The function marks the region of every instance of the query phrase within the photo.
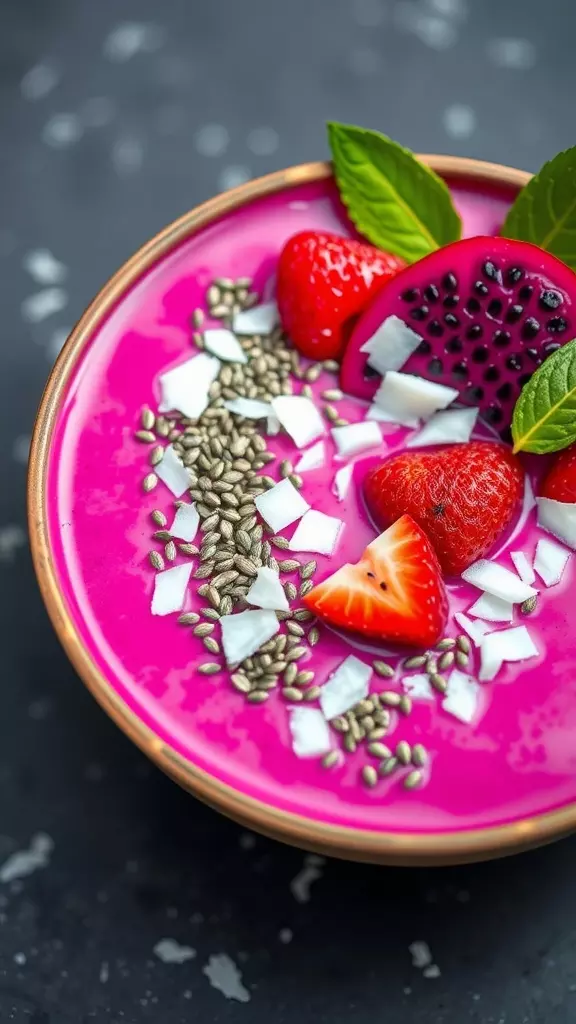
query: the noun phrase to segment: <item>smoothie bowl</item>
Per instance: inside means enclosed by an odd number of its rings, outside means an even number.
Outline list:
[[[509,433],[514,402],[570,338],[574,273],[549,254],[496,237],[511,205],[530,177],[521,171],[457,158],[422,157],[447,184],[465,239],[475,236],[472,252],[464,240],[412,260],[402,253],[374,269],[346,253],[367,288],[362,314],[346,318],[346,351],[325,356],[332,326],[294,347],[283,326],[306,306],[298,287],[314,278],[309,263],[279,266],[279,255],[297,234],[311,255],[309,232],[359,239],[328,164],[311,164],[270,175],[207,202],[164,230],[125,265],[96,298],[66,343],[46,389],[34,434],[29,481],[30,528],[36,571],[52,621],[79,674],[106,711],[157,765],[198,798],[253,829],[321,853],[385,863],[442,864],[503,855],[568,834],[576,823],[576,634],[569,609],[576,593],[571,512],[570,469],[533,445],[513,456]]]

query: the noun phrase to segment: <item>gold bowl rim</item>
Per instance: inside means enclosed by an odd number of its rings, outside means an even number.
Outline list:
[[[203,227],[251,201],[302,184],[311,184],[332,176],[331,164],[317,161],[277,171],[208,200],[165,227],[133,255],[106,283],[75,326],[52,370],[41,401],[32,438],[28,478],[28,518],[32,556],[42,596],[55,629],[71,661],[86,686],[117,725],[160,768],[185,789],[205,803],[243,825],[271,837],[319,853],[353,860],[402,865],[439,865],[489,859],[547,843],[576,829],[576,803],[522,820],[488,828],[440,833],[406,833],[380,832],[332,825],[280,810],[235,790],[194,765],[163,741],[130,710],[89,657],[60,590],[48,533],[46,482],[51,439],[67,384],[93,333],[125,293],[153,264]],[[424,154],[420,158],[444,178],[518,191],[529,179],[531,174],[508,166],[465,158]]]

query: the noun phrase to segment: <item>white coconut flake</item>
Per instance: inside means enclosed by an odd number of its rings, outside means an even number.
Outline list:
[[[459,396],[457,390],[411,375],[389,370],[375,396],[374,403],[389,416],[391,421],[410,427],[416,419],[428,419],[436,412],[446,407]]]
[[[524,552],[514,551],[516,552],[510,552],[510,557],[521,580],[528,585],[534,584],[536,578],[533,568]]]
[[[480,648],[481,656],[480,680],[487,681],[493,680],[504,662],[519,662],[538,655],[538,650],[531,637],[525,625],[509,629],[491,633],[484,637]]]
[[[312,509],[302,517],[290,541],[290,550],[328,555],[332,555],[336,547],[340,533],[344,524],[340,519]]]
[[[574,550],[576,550],[576,504],[560,502],[544,497],[538,497],[536,501],[538,509],[538,525]]]
[[[254,502],[260,514],[272,530],[276,533],[300,519],[305,513],[309,511],[310,507],[300,493],[288,479],[284,479],[263,494],[255,497]]]
[[[319,757],[331,750],[331,738],[329,726],[321,711],[316,708],[290,707],[290,727],[293,750],[297,757],[304,758]]]
[[[414,700],[420,700],[433,701],[435,698],[433,690],[428,676],[423,674],[416,674],[402,678],[401,684],[406,694]]]
[[[184,603],[192,569],[192,564],[188,562],[156,573],[154,580],[154,590],[151,608],[152,615],[165,616],[182,610]]]
[[[479,410],[474,408],[467,408],[442,411],[434,414],[419,433],[407,440],[407,447],[426,446],[441,444],[452,444],[466,442],[470,440],[478,415]]]
[[[554,586],[560,582],[570,556],[569,552],[554,541],[547,538],[541,538],[537,544],[534,562],[534,570],[543,581],[547,587]]]
[[[325,424],[318,410],[310,398],[300,395],[275,397],[272,402],[273,413],[298,448],[304,448],[320,437],[325,433]]]
[[[274,610],[249,610],[238,613],[222,616],[220,620],[223,646],[226,660],[229,665],[234,665],[238,664],[251,655],[264,643],[271,639],[279,631],[279,623]]]
[[[488,631],[486,626],[478,622],[473,622],[463,613],[456,613],[454,616],[455,621],[462,631],[467,634],[476,646],[480,646],[484,636]]]
[[[330,720],[339,715],[343,714],[367,696],[372,672],[371,667],[351,654],[340,665],[321,689],[319,700],[322,711],[326,720]]]
[[[462,722],[470,725],[476,714],[480,692],[480,687],[474,678],[458,669],[453,669],[447,681],[447,691],[442,703],[442,708]]]
[[[269,335],[279,320],[278,308],[275,302],[268,302],[252,307],[251,309],[239,312],[234,318],[233,324],[233,328],[236,333],[242,335]]]
[[[536,505],[536,500],[530,478],[527,473],[525,476],[522,511],[522,518],[525,518]]]
[[[295,472],[300,473],[315,470],[323,467],[325,463],[325,445],[323,441],[319,441],[304,452],[295,467]]]
[[[514,613],[514,606],[511,602],[505,601],[488,593],[483,593],[473,606],[468,610],[468,614],[491,622],[512,622]]]
[[[408,428],[417,428],[420,424],[420,419],[406,416],[402,417],[402,422],[400,423],[397,414],[389,413],[376,404],[372,404],[366,413],[365,420],[389,423],[401,425]]]
[[[381,431],[376,422],[364,420],[366,421],[333,428],[331,433],[339,455],[343,457],[348,457],[363,451],[383,446]]]
[[[279,421],[275,415],[269,415],[267,418],[266,431],[269,436],[275,436],[279,434],[281,428]]]
[[[235,399],[224,401],[224,407],[235,414],[247,419],[255,419],[255,420],[272,418],[276,419],[271,404],[254,399],[248,399],[240,397]]]
[[[203,332],[204,345],[206,350],[223,361],[245,364],[248,360],[247,356],[234,333],[228,329],[220,328],[208,329]]]
[[[191,479],[190,474],[176,453],[172,445],[168,445],[164,450],[164,454],[159,464],[153,469],[158,477],[169,489],[176,498],[180,497],[191,485]]]
[[[337,471],[334,477],[332,487],[332,493],[335,494],[339,502],[345,500],[349,490],[353,475],[353,464],[348,464]]]
[[[208,405],[208,390],[220,371],[220,361],[205,353],[201,353],[159,376],[159,381],[161,392],[161,400],[158,407],[160,412],[176,410],[188,418],[195,419],[200,417]]]
[[[201,970],[208,979],[212,987],[221,992],[226,998],[245,1003],[251,1000],[250,991],[243,985],[241,972],[233,960],[226,953],[218,953],[210,956],[208,962]]]
[[[289,607],[288,601],[277,572],[267,566],[263,566],[258,569],[258,573],[245,598],[249,604],[265,609],[288,611]]]
[[[520,603],[537,594],[536,590],[519,579],[517,575],[496,563],[485,559],[481,559],[468,568],[462,575],[462,579],[481,590],[512,603]]]
[[[199,525],[199,516],[196,507],[193,503],[191,504],[183,504],[177,510],[170,531],[171,535],[178,539],[189,543],[193,541],[197,533]]]
[[[371,337],[363,345],[359,351],[368,354],[368,364],[383,375],[390,370],[398,371],[418,347],[423,337],[414,331],[398,316],[393,315],[386,318]]]

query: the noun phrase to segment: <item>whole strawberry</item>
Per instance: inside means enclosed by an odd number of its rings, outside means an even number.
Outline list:
[[[299,351],[305,356],[319,360],[330,358],[338,359],[343,352],[355,319],[384,283],[405,267],[405,263],[399,258],[380,251],[369,244],[325,232],[308,231],[297,234],[288,240],[280,256],[277,280],[277,297],[282,327]]]
[[[538,495],[564,503],[576,503],[576,444],[558,453],[547,475],[540,486]]]
[[[450,575],[459,575],[473,562],[487,554],[509,524],[523,492],[523,470],[517,458],[504,446],[497,443],[474,441],[431,452],[405,452],[389,459],[368,474],[364,481],[363,488],[368,509],[380,529],[405,514],[409,515],[426,533],[434,548],[443,571]]]

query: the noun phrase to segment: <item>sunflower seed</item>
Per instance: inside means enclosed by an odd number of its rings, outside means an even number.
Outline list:
[[[220,619],[220,614],[215,608],[207,607],[200,610],[203,617],[208,620],[214,622],[218,622]]]
[[[247,576],[256,576],[258,571],[253,561],[240,554],[234,555],[234,563],[241,573]]]
[[[295,600],[298,595],[298,591],[295,585],[290,581],[288,581],[283,585],[286,596],[289,600]]]
[[[193,633],[194,635],[202,638],[207,636],[213,632],[215,627],[213,623],[206,622],[208,623],[201,623],[193,628]]]
[[[176,561],[177,553],[175,542],[171,540],[165,545],[164,551],[166,559],[170,562]]]
[[[438,662],[438,668],[441,670],[445,670],[449,668],[453,665],[455,658],[455,653],[451,650],[447,650],[440,658]]]
[[[385,777],[391,774],[397,768],[398,764],[398,760],[395,756],[391,756],[384,760],[380,763],[378,769],[378,773],[381,777]]]
[[[299,596],[302,597],[306,596],[314,587],[312,580],[306,580],[299,586]]]
[[[202,564],[197,568],[193,574],[193,578],[200,579],[206,579],[211,575],[214,568],[214,562],[207,562]]]
[[[203,638],[203,644],[206,649],[211,653],[216,654],[220,654],[220,646],[214,638],[210,637]]]
[[[423,767],[427,764],[428,756],[426,749],[422,744],[418,743],[412,747],[412,763],[417,767]]]
[[[303,657],[307,652],[307,648],[303,646],[296,646],[287,652],[286,657],[287,662],[294,662]]]
[[[153,429],[155,422],[155,416],[152,410],[147,406],[143,406],[141,410],[140,419],[142,428],[147,431],[149,431]]]
[[[447,683],[446,679],[442,676],[435,673],[429,675],[430,682],[432,686],[435,690],[441,694],[445,694],[447,690]]]
[[[271,543],[276,547],[282,550],[289,549],[289,541],[284,537],[280,535],[277,535],[270,538]]]
[[[308,671],[300,670],[295,678],[296,685],[301,686],[305,686],[309,684],[313,680],[315,675],[314,671]]]
[[[158,478],[155,473],[151,472],[145,476],[142,482],[142,487],[145,493],[149,493],[157,486],[158,482]]]
[[[294,619],[301,622],[304,621],[311,621],[314,617],[313,613],[306,609],[302,608],[296,610],[293,614]]]
[[[246,698],[248,702],[257,704],[262,703],[268,700],[270,695],[268,692],[261,690],[255,690],[248,694]]]
[[[456,663],[459,667],[464,667],[468,666],[469,662],[469,655],[461,650],[457,650],[455,655]]]
[[[287,622],[287,631],[291,634],[298,637],[303,637],[305,634],[305,629],[296,622]]]
[[[322,410],[327,419],[332,423],[339,418],[339,411],[333,406],[328,404],[323,406]]]
[[[346,750],[350,753],[354,753],[357,748],[357,744],[355,739],[351,732],[347,732],[344,737],[343,744]]]
[[[388,758],[392,756],[391,750],[385,745],[379,742],[370,742],[367,748],[370,755],[380,759]]]
[[[436,649],[441,651],[452,650],[456,645],[456,640],[449,638],[444,638],[436,645]]]
[[[412,710],[412,702],[410,698],[406,695],[402,695],[399,705],[399,711],[405,715],[409,715]]]
[[[427,661],[427,655],[418,655],[416,656],[412,656],[404,660],[403,664],[403,668],[408,670],[411,669],[419,668],[425,665]]]
[[[378,775],[376,770],[373,766],[369,765],[365,765],[362,769],[362,779],[366,786],[373,788],[377,784],[378,780]]]
[[[300,569],[300,563],[294,559],[280,560],[278,564],[281,572],[290,573],[294,572]]]
[[[390,665],[383,661],[378,660],[373,662],[373,668],[378,675],[384,678],[391,678],[395,675],[395,671]]]
[[[150,563],[155,570],[161,571],[165,569],[165,564],[163,559],[160,553],[154,550],[151,550],[148,555]]]
[[[301,567],[300,572],[300,576],[302,580],[309,579],[316,571],[317,567],[317,563],[315,560],[311,560]]]
[[[417,769],[414,769],[406,776],[403,782],[404,788],[407,790],[412,790],[419,786],[423,780],[423,776],[422,772]]]
[[[295,488],[299,490],[302,488],[304,482],[302,477],[297,474],[291,474],[288,478]]]
[[[314,364],[309,366],[305,373],[305,380],[311,383],[317,381],[322,371],[322,367],[318,364]]]
[[[401,695],[395,692],[389,691],[385,691],[380,694],[380,699],[382,703],[389,707],[398,707],[400,703],[401,699]]]
[[[470,642],[467,636],[463,634],[458,636],[457,641],[457,646],[462,653],[466,654],[470,654],[471,648]]]
[[[293,464],[288,460],[286,459],[281,462],[279,469],[280,475],[284,478],[288,478],[292,472],[293,474]]]
[[[213,662],[209,662],[203,664],[198,667],[198,672],[204,675],[213,675],[223,670],[220,664]]]
[[[387,733],[387,729],[380,727],[376,727],[367,734],[367,738],[369,742],[373,742],[381,740]]]
[[[308,644],[313,647],[318,643],[320,636],[319,631],[317,627],[314,627],[308,631],[307,640]]]
[[[149,444],[154,442],[156,438],[155,434],[149,430],[139,430],[135,432],[135,438],[141,442]]]
[[[536,608],[537,604],[537,596],[533,595],[527,599],[521,604],[520,609],[521,613],[525,615],[532,614]]]
[[[282,689],[282,694],[286,699],[298,702],[303,700],[303,693],[295,687],[286,687]]]
[[[322,689],[318,686],[313,686],[303,691],[305,701],[310,702],[317,700],[319,697]]]
[[[154,523],[159,526],[163,527],[167,525],[167,519],[163,512],[156,509],[151,513],[151,517]]]
[[[332,768],[339,762],[340,758],[339,752],[336,750],[332,750],[325,754],[321,761],[323,767],[328,768]]]
[[[171,541],[172,537],[169,531],[165,530],[159,530],[154,532],[153,536],[156,540],[164,542]]]
[[[247,677],[241,673],[235,673],[231,675],[231,682],[235,689],[242,693],[246,693],[250,692],[251,684]]]
[[[330,721],[330,725],[339,733],[345,733],[349,731],[349,723],[347,719],[343,716],[338,716]]]
[[[411,747],[405,740],[401,740],[396,746],[395,751],[395,756],[402,765],[408,765],[411,760]]]
[[[178,549],[183,555],[190,556],[195,556],[199,554],[199,550],[194,544],[190,543],[178,543]]]
[[[219,589],[237,580],[240,574],[235,570],[227,570],[220,573],[212,579],[212,586],[217,589]]]
[[[196,624],[199,620],[199,615],[194,612],[187,612],[180,615],[177,620],[179,624],[185,625],[189,625]]]
[[[297,667],[295,663],[291,662],[287,667],[284,673],[284,681],[287,686],[291,686],[294,682],[298,673]]]

